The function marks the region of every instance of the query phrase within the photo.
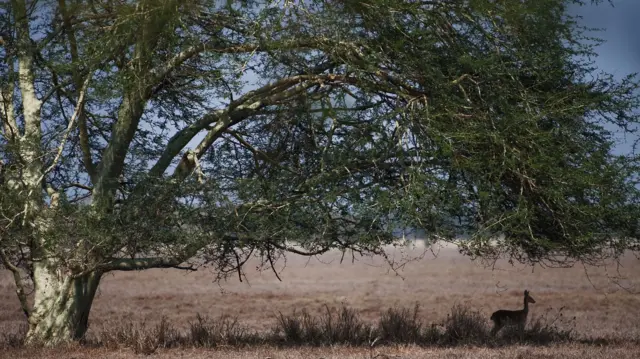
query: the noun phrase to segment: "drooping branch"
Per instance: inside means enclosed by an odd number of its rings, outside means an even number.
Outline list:
[[[31,309],[28,304],[26,290],[25,292],[25,287],[20,270],[20,269],[11,262],[8,257],[6,253],[3,249],[0,249],[0,258],[7,269],[12,272],[16,286],[16,293],[21,305],[23,312],[28,319],[31,315]]]
[[[192,258],[201,250],[205,249],[210,244],[208,243],[191,244],[188,248],[178,255],[172,255],[142,258],[114,258],[107,262],[87,271],[88,272],[95,270],[105,273],[111,271],[130,271],[143,270],[157,268],[176,269],[192,271],[197,271],[197,266],[185,264],[185,262]],[[304,256],[313,256],[320,255],[327,252],[332,248],[329,244],[316,249],[307,251],[289,246],[285,244],[281,244],[282,240],[270,238],[266,243],[249,237],[245,238],[241,241],[237,235],[226,235],[220,239],[220,243],[230,244],[234,247],[233,243],[245,243],[249,257],[254,251],[257,246],[267,246],[270,256],[272,256],[272,251],[286,252]],[[229,254],[233,256],[235,265],[230,268],[225,269],[221,267],[218,269],[226,273],[228,271],[241,271],[242,266],[247,262],[248,258],[240,259],[235,251],[226,252],[230,248],[223,244],[224,249],[220,249],[222,257]],[[85,275],[85,271],[80,275]]]
[[[296,248],[284,245],[280,245],[276,243],[271,243],[272,246],[277,249],[295,254],[303,256],[308,256],[310,257],[323,254],[329,251],[332,248],[329,246],[325,246],[319,249],[310,251],[305,251],[297,249]]]

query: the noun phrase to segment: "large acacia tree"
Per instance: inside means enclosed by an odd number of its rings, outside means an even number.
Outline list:
[[[0,263],[14,274],[18,297],[29,323],[28,342],[54,343],[82,338],[86,332],[91,305],[102,275],[110,271],[212,265],[220,277],[242,272],[244,262],[256,255],[269,267],[283,254],[315,255],[333,248],[378,254],[397,228],[421,228],[430,240],[452,240],[465,234],[464,252],[473,256],[507,256],[527,263],[566,264],[572,261],[598,262],[638,247],[638,197],[634,155],[613,155],[614,131],[633,132],[638,121],[637,84],[631,76],[622,80],[595,71],[588,59],[594,53],[576,20],[568,15],[567,7],[580,1],[547,0],[525,1],[454,0],[448,1],[215,1],[143,0],[139,1],[13,0],[0,4],[1,97],[0,102]]]

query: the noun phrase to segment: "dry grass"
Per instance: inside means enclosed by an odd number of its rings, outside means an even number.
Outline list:
[[[314,359],[368,359],[372,358],[381,359],[394,358],[411,359],[434,358],[460,359],[464,358],[475,359],[513,358],[524,359],[553,359],[557,358],[594,359],[608,358],[625,359],[635,359],[640,357],[640,348],[636,346],[600,347],[581,345],[563,345],[544,347],[513,346],[505,348],[491,349],[475,347],[465,348],[423,348],[414,346],[388,347],[382,347],[371,350],[364,348],[343,347],[319,348],[292,348],[256,347],[240,349],[234,348],[222,348],[214,350],[194,349],[178,349],[160,350],[153,355],[153,359],[167,359],[171,358],[192,359],[245,359],[250,358],[297,359],[301,358]],[[137,357],[127,350],[119,350],[75,348],[44,350],[38,349],[14,350],[3,353],[5,358],[24,359],[30,359],[34,358],[47,359],[67,358],[80,359],[100,358],[109,359],[129,359]]]
[[[255,341],[246,349],[223,349],[219,344],[215,352],[199,349],[156,349],[157,357],[258,357],[289,358],[305,356],[311,358],[364,358],[381,350],[387,355],[414,358],[437,356],[449,358],[477,357],[481,358],[504,357],[543,358],[559,356],[589,358],[616,356],[620,358],[637,357],[640,334],[640,296],[634,293],[640,289],[640,262],[633,257],[625,258],[619,271],[615,266],[604,268],[533,269],[501,262],[492,270],[461,256],[453,248],[441,248],[435,258],[431,255],[406,265],[397,277],[379,258],[357,258],[356,262],[339,263],[339,255],[335,253],[312,259],[291,256],[281,274],[284,282],[278,282],[272,272],[247,269],[247,281],[241,283],[236,279],[220,285],[212,282],[213,275],[205,271],[190,273],[173,270],[154,270],[135,273],[115,273],[104,278],[92,312],[90,333],[95,338],[114,338],[121,334],[141,339],[164,325],[164,336],[200,338],[203,347],[212,347],[206,341],[227,345],[242,338]],[[413,346],[398,348],[374,348],[376,352],[361,348],[315,349],[271,348],[262,346],[255,333],[271,333],[276,325],[283,330],[286,319],[297,318],[305,311],[308,320],[324,326],[321,344],[337,338],[351,337],[350,344],[370,342],[369,326],[374,325],[381,334],[386,330],[390,342],[415,342],[437,329],[443,338],[468,338],[478,335],[476,342],[487,340],[483,337],[491,312],[497,309],[516,309],[522,306],[522,291],[527,288],[538,303],[531,306],[532,323],[529,328],[530,339],[539,339],[546,335],[572,335],[576,338],[595,338],[615,340],[616,344],[602,347],[575,342],[534,348],[515,344],[500,348],[475,348],[423,349]],[[14,333],[24,322],[9,274],[0,273],[0,333]],[[116,358],[124,358],[134,354],[131,350],[107,346],[100,348],[66,348],[76,358],[94,356]],[[55,351],[38,352],[34,349],[21,349],[1,353],[16,358],[56,356]],[[327,329],[327,308],[344,308],[350,309],[349,313],[334,312],[334,316],[347,315]],[[401,255],[418,256],[423,250],[418,248]],[[467,312],[456,319],[452,308]],[[473,318],[470,324],[484,327],[469,330],[468,318]],[[501,336],[507,340],[515,334],[507,331]],[[209,333],[223,333],[226,337],[211,337]],[[224,321],[206,319],[226,316]],[[342,327],[338,324],[349,320],[351,324]],[[417,303],[420,311],[412,311]],[[433,322],[443,326],[430,327]],[[445,337],[441,331],[450,331]]]

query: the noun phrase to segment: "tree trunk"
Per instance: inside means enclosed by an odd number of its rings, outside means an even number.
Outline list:
[[[42,344],[48,346],[70,341],[83,339],[88,328],[89,315],[93,300],[101,278],[101,273],[93,272],[77,278],[62,275],[61,271],[51,264],[38,263],[34,265],[35,298],[33,310],[29,322],[29,328],[26,338],[26,344]]]

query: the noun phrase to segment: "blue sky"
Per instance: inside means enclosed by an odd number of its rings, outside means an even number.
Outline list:
[[[600,68],[618,76],[640,71],[640,31],[640,0],[613,0],[613,7],[607,3],[580,7],[573,11],[583,17],[583,23],[590,27],[602,28],[606,30],[597,33],[598,37],[604,38],[607,42],[599,47],[599,57],[597,61]]]
[[[613,6],[606,2],[599,5],[589,5],[573,9],[573,13],[583,17],[582,23],[589,27],[604,29],[593,34],[607,42],[597,47],[598,57],[594,60],[599,69],[612,74],[618,78],[640,71],[640,0],[612,0]],[[634,138],[627,138],[626,142],[618,144],[617,151],[623,153],[629,153]]]

